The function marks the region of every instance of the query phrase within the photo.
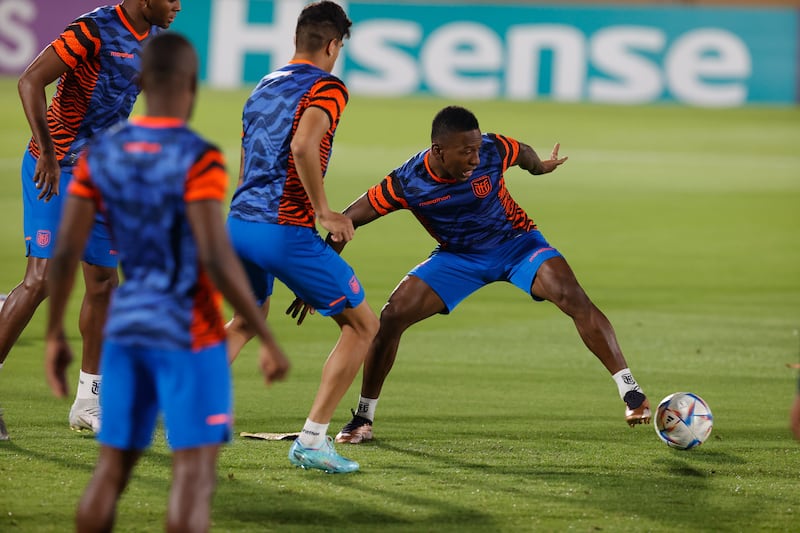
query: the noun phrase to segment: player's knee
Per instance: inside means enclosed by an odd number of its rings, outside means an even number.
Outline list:
[[[410,310],[401,304],[395,302],[389,301],[383,307],[380,314],[379,329],[381,333],[399,334],[409,327],[413,322]]]

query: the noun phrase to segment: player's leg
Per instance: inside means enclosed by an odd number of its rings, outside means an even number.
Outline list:
[[[157,380],[158,395],[169,445],[173,452],[173,473],[168,506],[166,531],[209,531],[210,508],[215,486],[217,458],[221,445],[230,440],[232,419],[232,387],[225,343],[220,343],[197,350],[184,350],[160,351],[156,356],[160,362]]]
[[[357,409],[353,413],[353,417],[336,436],[335,442],[357,444],[373,439],[372,428],[377,404],[384,383],[394,364],[402,334],[412,325],[445,310],[446,306],[437,293],[433,291],[427,283],[416,276],[410,275],[404,278],[392,293],[381,311],[378,331],[369,348],[364,364],[361,391]]]
[[[255,336],[255,330],[249,326],[245,319],[235,312],[232,318],[225,327],[227,333],[228,357],[229,363],[233,363],[247,342]],[[262,315],[265,321],[269,312],[270,298],[268,297],[261,306]]]
[[[105,421],[97,437],[101,447],[94,473],[79,504],[76,521],[78,531],[110,531],[114,523],[117,502],[128,483],[132,470],[142,453],[150,443],[158,415],[154,377],[158,371],[158,366],[139,349],[106,341],[103,347],[101,368],[106,385],[101,397],[101,408],[106,416]]]
[[[24,240],[27,260],[26,270],[22,282],[9,293],[0,314],[0,365],[4,362],[11,348],[31,319],[35,311],[47,295],[46,279],[48,261],[55,249],[55,237],[60,219],[63,197],[66,188],[62,179],[59,185],[60,194],[52,197],[50,201],[46,202],[38,198],[40,191],[33,180],[37,161],[26,149],[22,160],[21,171],[21,187],[22,191]]]
[[[97,432],[100,426],[99,394],[101,383],[100,364],[103,333],[112,292],[118,284],[117,268],[82,262],[85,290],[79,317],[79,327],[83,342],[81,367],[76,396],[69,414],[69,423],[71,428],[79,431],[85,429]]]
[[[255,298],[261,307],[264,320],[269,315],[270,297],[273,291],[274,277],[268,268],[275,247],[254,245],[254,243],[271,242],[273,225],[249,222],[232,217],[227,221],[227,227],[231,243],[241,262],[250,283]],[[233,318],[226,324],[228,359],[229,363],[233,363],[247,342],[255,336],[255,332],[241,316],[234,314]]]
[[[379,330],[370,348],[364,368],[361,393],[357,408],[352,419],[336,436],[336,441],[356,444],[372,438],[372,426],[379,397],[384,383],[395,361],[401,336],[410,326],[437,313],[449,313],[463,300],[475,291],[484,286],[491,275],[486,275],[492,254],[458,254],[440,251],[436,251],[427,259],[416,266],[398,285],[381,312]]]
[[[169,495],[166,523],[166,532],[210,531],[210,524],[211,504],[216,484],[217,462],[220,448],[218,444],[178,450],[173,455],[172,482]]]
[[[0,363],[4,363],[6,357],[39,306],[47,296],[46,277],[48,258],[29,256],[23,281],[8,294],[0,314]]]
[[[609,320],[593,303],[579,284],[572,270],[565,259],[560,255],[544,260],[536,273],[530,291],[533,297],[551,301],[572,319],[583,342],[600,361],[614,378],[617,383],[621,396],[626,404],[626,420],[631,425],[649,422],[651,415],[647,398],[641,391],[629,370],[628,365],[621,350],[614,330]]]
[[[141,455],[140,451],[118,449],[101,444],[97,463],[91,479],[79,503],[76,518],[76,530],[80,533],[84,532],[111,531],[115,522],[117,502],[128,483],[133,469]]]

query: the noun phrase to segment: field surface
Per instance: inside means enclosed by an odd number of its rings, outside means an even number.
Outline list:
[[[288,381],[266,389],[256,368],[255,346],[248,346],[234,367],[237,436],[221,455],[212,529],[233,532],[294,531],[797,531],[800,520],[800,447],[788,430],[788,410],[797,388],[797,374],[785,365],[800,360],[800,109],[790,108],[707,110],[672,107],[615,107],[545,103],[459,102],[476,112],[483,130],[517,137],[546,157],[556,141],[570,160],[552,175],[535,177],[513,168],[506,175],[509,190],[573,267],[587,293],[612,321],[632,371],[653,402],[682,389],[702,395],[716,415],[711,440],[690,453],[671,450],[659,441],[651,427],[627,428],[614,382],[580,340],[570,320],[549,303],[536,303],[509,284],[494,284],[479,291],[448,316],[435,317],[408,330],[379,404],[373,443],[340,449],[363,466],[359,474],[335,476],[293,469],[286,458],[289,443],[244,439],[238,432],[298,432],[309,409],[323,362],[339,331],[332,321],[315,315],[299,328],[281,313],[292,299],[282,287],[276,291],[270,324],[294,363]],[[75,507],[91,473],[98,451],[94,438],[68,430],[69,402],[52,398],[42,377],[44,305],[10,354],[0,374],[0,401],[12,439],[0,444],[0,532],[57,532],[71,530]],[[430,119],[448,101],[425,99],[378,100],[353,97],[338,131],[327,183],[331,205],[342,208],[429,142]],[[409,214],[400,212],[360,229],[344,253],[363,281],[370,304],[377,312],[399,279],[434,248],[434,242]],[[0,80],[0,292],[9,292],[25,271],[18,164],[29,135],[12,80]],[[160,429],[118,506],[118,531],[162,531],[170,474],[170,453]],[[233,176],[238,175],[240,112],[247,93],[202,90],[192,125],[224,149]],[[360,377],[334,415],[332,433],[348,420],[358,396]],[[74,349],[80,350],[77,320],[80,284],[67,322]],[[69,384],[76,385],[79,364],[72,365]]]

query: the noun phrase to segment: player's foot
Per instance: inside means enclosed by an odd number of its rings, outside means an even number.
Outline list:
[[[4,410],[0,409],[0,441],[6,441],[10,439],[3,417],[3,411]]]
[[[364,417],[357,415],[351,410],[353,417],[350,422],[345,425],[335,438],[335,443],[345,443],[356,444],[373,439],[372,426],[372,421]]]
[[[358,463],[341,456],[336,452],[333,445],[333,440],[327,436],[319,448],[307,448],[302,445],[299,440],[295,440],[290,448],[288,456],[291,464],[304,469],[319,469],[329,473],[348,473],[357,471],[360,468]]]
[[[639,424],[648,424],[651,420],[651,413],[649,401],[641,391],[632,391],[625,393],[624,400],[626,404],[625,417],[627,424],[632,427]]]
[[[100,408],[98,398],[90,398],[88,399],[76,399],[71,408],[69,415],[69,420],[70,428],[77,431],[88,430],[98,433],[100,429]]]

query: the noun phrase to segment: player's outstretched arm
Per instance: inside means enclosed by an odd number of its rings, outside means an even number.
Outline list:
[[[72,355],[64,334],[63,325],[64,315],[73,286],[77,267],[94,223],[95,207],[93,200],[71,195],[65,201],[53,256],[49,263],[47,279],[49,299],[48,321],[45,338],[46,343],[45,364],[46,379],[54,395],[61,398],[69,394],[66,379],[66,371],[72,360]]]
[[[241,315],[255,331],[261,342],[259,362],[267,384],[284,379],[290,366],[285,354],[275,340],[263,319],[247,281],[247,277],[242,266],[231,245],[224,225],[221,202],[214,200],[200,200],[187,203],[187,216],[195,238],[201,263],[216,286],[237,313]]]
[[[520,147],[519,154],[516,161],[516,165],[532,174],[537,175],[553,172],[557,167],[567,161],[568,157],[559,158],[558,153],[560,146],[559,142],[555,145],[551,153],[550,159],[542,161],[533,148],[521,142]]]

